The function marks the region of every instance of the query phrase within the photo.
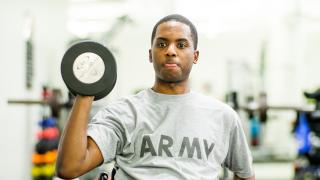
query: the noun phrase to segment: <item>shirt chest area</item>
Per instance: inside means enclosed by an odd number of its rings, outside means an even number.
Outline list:
[[[197,137],[206,139],[214,138],[216,137],[220,139],[226,134],[229,129],[227,120],[224,116],[223,112],[214,109],[198,106],[186,105],[182,105],[176,104],[174,105],[169,105],[163,106],[157,105],[151,106],[147,108],[137,110],[134,123],[134,130],[138,133],[160,135],[166,134],[172,137]]]
[[[228,145],[228,130],[224,122],[223,114],[221,112],[206,108],[194,108],[191,106],[169,106],[165,107],[153,107],[156,109],[149,109],[143,110],[137,113],[136,126],[133,136],[135,154],[140,158],[160,157],[167,158],[177,158],[201,160],[205,160],[205,161],[213,159],[217,160],[217,157],[222,160]]]

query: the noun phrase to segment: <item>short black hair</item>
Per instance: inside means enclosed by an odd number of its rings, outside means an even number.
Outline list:
[[[151,38],[151,46],[154,40],[157,28],[159,25],[165,22],[172,21],[176,21],[185,24],[190,27],[191,32],[191,36],[193,41],[194,47],[194,49],[197,49],[198,40],[198,36],[196,28],[190,20],[183,16],[178,14],[173,14],[166,16],[159,20],[153,28]]]

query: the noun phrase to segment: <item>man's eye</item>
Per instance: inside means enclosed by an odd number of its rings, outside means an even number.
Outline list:
[[[163,42],[159,42],[158,45],[158,47],[166,47],[166,44]]]
[[[178,43],[177,46],[179,48],[185,48],[186,46],[186,44],[184,43]]]

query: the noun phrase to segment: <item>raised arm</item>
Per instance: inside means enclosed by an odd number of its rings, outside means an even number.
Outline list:
[[[75,102],[73,106],[68,120],[64,129],[60,142],[58,150],[58,156],[56,164],[56,175],[61,178],[65,178],[67,179],[79,177],[99,165],[103,162],[103,158],[101,152],[95,142],[91,138],[87,137],[87,127],[89,115],[94,96],[76,96]]]

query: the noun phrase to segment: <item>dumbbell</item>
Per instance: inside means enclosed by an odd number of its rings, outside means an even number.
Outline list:
[[[37,138],[41,140],[42,139],[46,139],[50,140],[58,138],[60,133],[58,128],[56,127],[48,127],[50,128],[46,128],[38,132],[37,133]]]
[[[54,127],[56,126],[57,122],[57,120],[56,119],[51,117],[52,118],[45,118],[38,122],[38,125],[43,128]]]
[[[37,166],[33,166],[32,169],[32,176],[36,178],[37,177],[42,177],[40,176],[47,177],[52,177],[54,174],[55,170],[55,166],[52,162],[52,164],[49,164]]]
[[[70,47],[65,53],[62,59],[61,66],[61,72],[62,78],[70,92],[74,95],[93,96],[95,97],[94,100],[98,100],[104,97],[109,94],[114,87],[117,79],[117,70],[115,58],[108,48],[96,42],[90,41],[83,41],[75,44]]]
[[[53,151],[48,151],[44,154],[34,153],[32,155],[32,163],[37,165],[38,164],[45,164],[54,163],[56,161],[57,155],[57,150],[51,150]]]
[[[48,151],[49,151],[53,150],[58,149],[59,142],[59,138],[57,138],[55,139],[49,140],[45,139],[41,139],[41,140],[37,142],[35,149],[36,152],[40,154],[43,154],[47,152]]]

